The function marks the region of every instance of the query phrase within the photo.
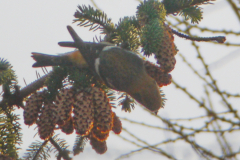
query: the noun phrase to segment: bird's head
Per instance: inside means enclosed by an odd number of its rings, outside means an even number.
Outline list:
[[[131,96],[141,104],[151,111],[154,112],[158,111],[162,106],[162,102],[163,100],[160,93],[159,87],[157,85],[156,81],[150,77],[149,76],[145,83],[147,84],[141,86],[138,90],[134,90],[136,91],[132,93],[130,93]]]

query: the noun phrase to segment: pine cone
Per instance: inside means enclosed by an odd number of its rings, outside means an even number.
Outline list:
[[[64,123],[64,125],[60,126],[62,132],[67,133],[65,134],[69,134],[73,133],[74,130],[73,125],[73,118],[70,118],[69,120]]]
[[[106,141],[99,141],[92,137],[90,137],[90,144],[91,144],[93,149],[99,154],[102,154],[106,152],[107,150],[107,148]]]
[[[117,116],[114,111],[112,115],[113,117],[113,126],[112,131],[116,134],[120,134],[122,130],[122,124],[119,118],[118,116],[117,118]]]
[[[98,128],[94,126],[92,130],[91,131],[92,135],[96,140],[101,141],[101,142],[106,140],[107,139],[109,135],[109,131],[105,132],[104,133],[97,129]]]
[[[56,97],[55,103],[56,107],[55,110],[58,117],[58,124],[61,125],[65,125],[63,124],[71,118],[72,109],[73,99],[73,91],[70,89],[65,89],[61,91],[60,91],[58,95]]]
[[[112,125],[113,121],[112,116],[111,106],[107,97],[106,93],[99,88],[94,87],[92,90],[93,95],[94,111],[94,126],[99,130],[102,132],[106,133],[110,131],[112,129]]]
[[[27,99],[26,104],[24,107],[24,123],[27,125],[31,125],[36,122],[36,121],[38,117],[38,113],[39,113],[42,106],[43,100],[42,96],[42,92],[38,92],[33,94]]]
[[[155,80],[159,87],[166,86],[170,84],[171,84],[172,77],[171,74],[165,73],[162,68],[148,61],[144,61],[144,65],[147,72],[149,76],[151,76],[154,80],[155,78]]]
[[[76,133],[82,135],[88,135],[93,126],[93,109],[92,98],[92,94],[87,92],[88,91],[80,91],[80,92],[76,94],[76,100],[73,104],[74,108],[73,112],[74,114],[73,121],[74,119],[74,128],[76,129]]]
[[[156,53],[155,54],[155,58],[157,59],[157,63],[160,64],[160,65],[164,72],[168,73],[172,71],[174,69],[176,62],[175,55],[176,55],[178,50],[177,50],[175,45],[174,43],[174,39],[173,34],[171,28],[167,25],[165,24],[163,39],[163,40],[159,47],[159,51]]]
[[[37,120],[38,130],[38,134],[39,134],[41,139],[46,139],[52,136],[57,120],[55,111],[54,107],[56,106],[53,104],[48,102],[44,102],[44,106],[42,110],[41,114],[38,121]]]

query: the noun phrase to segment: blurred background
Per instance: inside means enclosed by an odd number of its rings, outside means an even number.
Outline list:
[[[82,154],[73,157],[73,159],[105,160],[110,159],[159,159],[163,160],[174,159],[181,160],[224,159],[239,160],[240,136],[240,116],[238,112],[240,105],[239,84],[240,76],[240,37],[240,23],[239,2],[230,0],[218,0],[206,5],[200,5],[203,9],[203,20],[198,24],[192,25],[190,21],[186,21],[183,17],[168,15],[167,22],[174,30],[193,36],[203,37],[220,36],[226,36],[226,42],[222,44],[211,42],[194,42],[175,36],[175,43],[179,51],[176,57],[177,62],[175,68],[171,73],[173,79],[173,83],[162,88],[167,100],[164,108],[160,110],[157,117],[137,105],[131,113],[122,112],[120,107],[113,110],[121,118],[123,130],[119,136],[111,133],[107,141],[108,151],[102,155],[97,154],[88,142]],[[42,69],[36,69],[31,67],[34,62],[30,55],[32,51],[49,54],[55,54],[67,52],[73,50],[72,48],[63,48],[57,45],[59,41],[72,41],[72,40],[65,26],[71,25],[84,41],[92,41],[93,36],[101,34],[97,31],[93,32],[86,28],[72,24],[77,6],[82,4],[96,6],[103,11],[117,24],[120,17],[136,15],[136,8],[140,2],[133,0],[105,0],[97,1],[83,0],[79,1],[73,0],[68,1],[58,0],[45,0],[37,1],[24,0],[20,1],[0,1],[0,57],[6,59],[10,62],[18,77],[19,85],[25,87],[24,79],[28,84],[37,79],[36,71],[43,75]],[[38,135],[34,136],[37,132],[36,125],[29,127],[25,125],[21,119],[23,137],[18,156],[22,157],[31,143],[36,140],[41,141]],[[60,137],[67,140],[70,151],[74,143],[75,136],[61,133]],[[19,109],[15,111],[22,118],[23,109]],[[51,152],[51,159],[56,159],[55,154]],[[154,62],[154,57],[149,57],[150,61]]]

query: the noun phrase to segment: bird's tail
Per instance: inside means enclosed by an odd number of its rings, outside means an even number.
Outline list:
[[[33,67],[37,67],[50,66],[54,66],[59,65],[59,56],[55,55],[49,55],[40,53],[32,52],[32,56],[31,57],[36,61],[33,65]]]
[[[58,55],[50,55],[41,53],[33,52],[32,53],[32,58],[36,61],[33,65],[33,67],[53,66],[63,65],[64,66],[68,66],[75,65],[82,68],[87,66],[86,62],[85,61],[82,56],[78,50],[76,50],[74,51]]]

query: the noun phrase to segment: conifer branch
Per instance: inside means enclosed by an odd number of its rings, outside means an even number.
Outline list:
[[[54,147],[58,150],[59,154],[59,158],[62,157],[65,159],[63,160],[71,160],[73,159],[69,157],[69,151],[65,149],[67,148],[64,148],[64,146],[61,147],[52,137],[50,138],[49,139],[49,140]],[[61,141],[60,143],[62,143]]]
[[[227,0],[229,4],[230,4],[232,8],[239,20],[240,20],[240,16],[239,9],[235,3],[233,3],[235,2],[231,0]],[[239,3],[239,2],[238,1],[238,3]]]
[[[207,4],[211,4],[211,1],[215,1],[213,0],[191,0],[193,1],[185,0],[163,0],[162,2],[164,5],[167,12],[167,14],[173,14],[177,13],[186,8],[187,8],[198,5]]]
[[[74,24],[75,22],[79,22],[78,26],[90,27],[90,30],[97,31],[95,30],[101,29],[103,34],[107,32],[112,31],[114,30],[114,26],[112,22],[111,23],[111,19],[107,18],[107,15],[103,12],[97,9],[92,8],[94,7],[88,6],[88,7],[84,5],[80,6],[79,4],[78,9],[80,9],[76,11],[74,15],[75,18],[77,18],[73,20]]]
[[[33,142],[29,147],[29,149],[27,149],[27,154],[26,152],[24,156],[23,157],[23,158],[28,160],[30,159],[35,160],[42,159],[46,159],[50,157],[49,153],[50,149],[50,148],[47,144],[49,140],[46,140],[42,142],[41,141]]]
[[[3,88],[5,84],[5,89],[7,89],[9,93],[12,91],[13,91],[14,87],[17,83],[17,77],[14,70],[12,70],[12,66],[11,65],[7,60],[0,58],[0,85],[3,85]]]
[[[23,98],[27,97],[28,96],[32,93],[33,93],[37,90],[43,87],[44,83],[48,77],[52,74],[52,71],[50,72],[49,73],[34,81],[22,89],[20,91],[20,97]]]
[[[83,136],[77,135],[75,141],[73,149],[74,155],[77,155],[81,153],[82,151],[83,153],[84,147],[86,144],[87,140],[88,140],[86,136]]]
[[[0,132],[1,133],[0,136],[1,139],[0,144],[0,153],[4,155],[8,155],[10,157],[15,159],[18,157],[17,152],[17,150],[20,149],[16,147],[17,144],[20,145],[22,141],[21,140],[22,135],[21,132],[21,127],[18,121],[20,119],[19,116],[19,115],[14,114],[11,109],[3,111],[4,110],[0,109],[1,114],[0,115],[0,125],[1,123]],[[1,160],[1,156],[0,158]]]
[[[116,35],[114,39],[113,40],[115,44],[117,44],[123,48],[129,50],[134,51],[134,52],[139,48],[140,44],[139,34],[140,30],[140,25],[136,17],[132,16],[133,17],[125,17],[122,19],[120,19],[117,25],[116,30]]]
[[[33,160],[37,160],[39,157],[40,152],[43,150],[43,146],[44,148],[47,144],[49,140],[45,140],[39,148],[35,154],[33,158]]]
[[[10,66],[9,62],[5,59],[0,58],[0,72],[3,71],[7,70],[11,65]]]
[[[6,97],[3,97],[2,101],[0,101],[0,108],[6,108],[6,103],[9,106],[18,105],[16,106],[22,107],[21,104],[24,98],[25,98],[39,89],[43,87],[44,83],[48,76],[52,74],[52,72],[49,72],[49,73],[36,80],[28,85],[22,89],[18,91],[17,89],[16,92]]]
[[[141,41],[142,50],[144,53],[144,55],[148,56],[159,51],[159,43],[160,45],[163,39],[164,29],[165,24],[164,23],[164,22],[166,18],[166,11],[163,4],[160,2],[152,0],[148,0],[150,1],[145,1],[138,6],[136,15],[138,20],[141,27],[140,39]]]
[[[179,32],[173,29],[172,28],[172,32],[178,36],[182,38],[186,38],[186,39],[200,42],[200,41],[204,42],[203,41],[205,42],[210,41],[215,41],[219,43],[224,43],[226,39],[224,36],[208,37],[192,37]]]
[[[199,21],[200,22],[203,17],[202,16],[202,10],[200,9],[203,9],[197,6],[191,6],[193,7],[186,8],[179,12],[179,15],[184,16],[185,20],[187,20],[191,19],[191,23],[197,23],[197,25]]]

